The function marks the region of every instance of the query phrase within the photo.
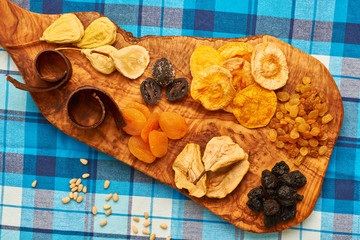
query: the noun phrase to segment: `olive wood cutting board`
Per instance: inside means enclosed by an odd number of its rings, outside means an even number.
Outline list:
[[[252,36],[244,38],[205,38],[181,36],[147,36],[138,38],[118,27],[116,43],[112,44],[118,49],[127,46],[135,44],[145,47],[150,53],[150,63],[145,72],[139,79],[129,80],[116,71],[110,75],[104,75],[96,71],[82,53],[75,51],[63,51],[73,66],[72,77],[66,85],[49,92],[31,93],[32,98],[46,119],[60,130],[74,138],[119,160],[176,189],[172,167],[172,163],[187,143],[198,143],[203,151],[208,141],[215,136],[228,135],[246,151],[250,150],[250,168],[243,180],[233,192],[223,199],[195,198],[189,196],[186,190],[179,190],[196,202],[227,221],[244,230],[261,233],[279,231],[286,229],[306,219],[312,211],[318,198],[331,155],[343,121],[343,106],[340,94],[335,82],[326,67],[316,59],[292,46],[272,36]],[[329,149],[325,155],[315,159],[307,158],[299,168],[295,166],[284,151],[279,151],[267,138],[269,127],[250,129],[241,126],[232,114],[221,111],[208,111],[192,99],[189,93],[184,99],[176,102],[167,102],[164,91],[161,100],[154,106],[148,106],[153,110],[177,112],[186,118],[189,128],[188,134],[180,140],[170,140],[167,155],[151,164],[141,162],[130,154],[127,144],[129,136],[121,130],[117,129],[111,114],[107,114],[104,122],[98,128],[87,130],[74,127],[69,121],[66,115],[65,103],[71,92],[80,87],[87,85],[102,89],[111,95],[120,108],[130,101],[144,102],[140,94],[139,86],[144,79],[151,76],[151,66],[158,58],[167,57],[173,64],[176,71],[176,78],[185,77],[192,83],[189,64],[191,55],[195,48],[201,45],[208,45],[216,48],[233,41],[244,41],[254,46],[264,41],[275,42],[285,54],[289,69],[289,81],[283,89],[293,93],[296,86],[304,76],[311,77],[313,86],[323,90],[327,96],[330,112],[335,119],[329,124]],[[275,163],[282,160],[289,164],[291,171],[300,170],[307,178],[308,184],[297,191],[304,196],[304,200],[298,203],[296,218],[290,222],[282,223],[269,229],[264,226],[262,213],[257,214],[251,211],[246,205],[249,190],[261,184],[261,172],[265,169],[271,169]],[[29,42],[39,39],[44,31],[59,15],[46,15],[29,12],[6,0],[0,0],[0,43],[10,55],[19,69],[25,83],[37,86],[38,78],[32,65],[37,54],[44,49],[53,49],[61,46],[44,42],[17,48],[8,48],[7,45]],[[103,15],[95,12],[80,12],[76,14],[86,28],[93,20]]]

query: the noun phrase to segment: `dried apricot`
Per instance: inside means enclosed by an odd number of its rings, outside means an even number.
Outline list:
[[[173,112],[162,112],[160,115],[159,121],[159,125],[162,130],[163,131],[164,131],[168,138],[173,139],[179,139],[183,137],[187,133],[188,129],[185,118],[180,115],[180,114]]]
[[[125,132],[131,135],[140,135],[141,132],[146,123],[146,118],[143,113],[138,110],[134,108],[126,108],[122,110],[121,110],[125,119],[127,123],[127,124],[123,129]]]
[[[153,155],[160,158],[166,155],[168,146],[168,138],[165,133],[160,131],[154,130],[153,130],[149,133],[149,137],[148,137],[150,149]]]
[[[155,130],[159,128],[159,122],[160,114],[156,112],[154,112],[150,114],[147,121],[145,125],[141,131],[141,138],[142,138],[144,142],[148,143],[149,141],[149,133],[153,130]]]
[[[132,155],[133,155],[138,159],[144,162],[148,163],[152,163],[156,158],[152,153],[148,144],[143,141],[140,136],[131,136],[129,139],[128,143],[128,147]]]
[[[136,102],[130,102],[125,105],[126,108],[133,108],[138,110],[143,113],[146,118],[148,118],[150,114],[150,109],[149,111],[148,107],[143,104]]]

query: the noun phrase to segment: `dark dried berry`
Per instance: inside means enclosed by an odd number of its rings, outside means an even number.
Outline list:
[[[248,194],[247,193],[248,198],[253,199],[257,199],[255,198],[262,199],[264,198],[264,190],[262,186],[257,186],[259,187],[254,188],[251,190],[250,190]]]
[[[143,98],[145,101],[146,102],[152,105],[156,104],[160,99],[162,95],[161,88],[152,78],[147,78],[141,83],[140,88],[141,94]]]
[[[306,178],[300,171],[296,170],[289,173],[289,176],[291,180],[291,185],[294,187],[299,188],[303,186],[307,183],[307,179]]]
[[[277,187],[277,183],[278,181],[277,177],[268,170],[264,170],[262,173],[262,175],[261,182],[265,189],[270,188],[275,188]]]
[[[263,205],[264,205],[264,214],[267,215],[273,215],[277,214],[280,210],[280,206],[278,202],[277,201],[272,199],[269,199],[265,201]]]
[[[276,163],[274,167],[273,167],[271,171],[274,175],[279,176],[280,176],[289,172],[289,170],[290,170],[288,165],[283,161]]]
[[[264,223],[266,227],[267,228],[271,228],[273,226],[277,225],[280,221],[280,214],[270,215],[271,216],[267,215],[264,214]]]
[[[275,199],[276,201],[277,197],[277,191],[276,189],[268,188],[265,190],[265,192],[268,196],[270,199]]]
[[[178,78],[176,79],[166,87],[166,95],[168,100],[170,101],[174,101],[179,99],[185,96],[188,90],[188,81],[184,78]]]
[[[247,204],[247,205],[250,209],[256,213],[257,213],[264,210],[263,201],[257,198],[253,199],[249,199],[246,204]]]
[[[278,201],[279,201],[281,205],[289,206],[291,205],[295,205],[297,202],[297,192],[295,188],[290,187],[286,185],[279,187],[278,191]]]
[[[292,205],[288,206],[281,206],[280,220],[283,222],[287,222],[295,218],[296,214],[296,205]]]
[[[298,202],[303,200],[304,196],[302,195],[297,194],[297,200]]]
[[[159,59],[153,64],[152,69],[152,75],[155,81],[161,86],[166,86],[171,83],[174,79],[175,75],[175,70],[173,64],[166,58],[163,58]]]
[[[289,174],[285,174],[281,175],[278,179],[278,185],[281,186],[285,185],[290,186],[292,186],[291,179],[289,176]]]

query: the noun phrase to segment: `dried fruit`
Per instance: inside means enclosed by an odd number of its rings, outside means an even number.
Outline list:
[[[188,81],[184,78],[178,78],[176,79],[166,87],[166,94],[167,100],[171,101],[175,101],[185,96],[188,91]]]
[[[218,54],[220,53],[210,46],[198,46],[194,51],[191,56],[190,61],[190,68],[192,77],[195,78],[198,73],[202,70],[214,65],[220,66],[224,59],[223,58],[220,54]]]
[[[132,155],[133,155],[138,159],[144,162],[148,163],[152,163],[156,158],[152,153],[148,144],[143,141],[140,136],[131,136],[129,139],[128,143],[128,147]]]
[[[255,83],[254,79],[251,72],[251,64],[247,61],[241,58],[230,58],[222,63],[221,66],[222,67],[229,70],[232,76],[232,83],[236,91],[243,89],[248,86],[254,83]]]
[[[289,100],[290,96],[288,92],[282,91],[281,92],[277,92],[277,97],[279,101],[283,102],[287,102]]]
[[[163,132],[164,131],[168,138],[173,139],[179,139],[185,136],[185,135],[188,131],[188,126],[187,126],[185,118],[180,115],[180,114],[173,112],[162,112],[159,119],[159,125]]]
[[[270,129],[268,137],[269,141],[274,142],[276,141],[277,137],[277,131],[274,129]]]
[[[233,112],[239,123],[245,127],[250,128],[257,128],[265,126],[269,123],[271,119],[274,115],[276,110],[277,102],[276,94],[272,91],[264,89],[257,84],[253,84],[238,92],[235,97],[233,101],[234,108]]]
[[[268,42],[264,42],[256,45],[252,55],[251,65],[252,73],[254,77],[256,82],[266,89],[273,90],[279,89],[285,85],[288,79],[289,70],[287,65],[286,58],[283,52],[273,43]]]
[[[159,127],[159,122],[160,114],[156,112],[151,112],[147,120],[145,125],[144,126],[141,131],[141,137],[145,143],[148,143],[149,141],[149,133],[153,130],[157,130]]]
[[[111,74],[116,69],[115,66],[114,61],[109,57],[99,53],[98,52],[109,54],[116,52],[117,50],[116,48],[110,45],[106,45],[97,48],[91,49],[82,49],[81,51],[86,57],[90,62],[93,67],[98,71],[104,74]]]
[[[114,62],[116,68],[121,74],[130,79],[135,79],[141,76],[144,72],[148,65],[150,61],[150,57],[148,51],[144,47],[136,45],[130,45],[132,46],[125,47],[111,54],[110,55]]]
[[[156,82],[161,86],[163,87],[166,86],[174,81],[175,74],[175,70],[173,64],[166,58],[163,58],[156,60],[152,67],[152,75],[155,81]]]
[[[96,206],[93,206],[92,209],[92,214],[95,215],[97,214],[97,210]]]
[[[318,150],[319,155],[324,155],[327,151],[328,150],[327,146],[321,146]]]
[[[271,173],[278,177],[284,174],[287,174],[288,173],[290,169],[288,165],[283,161],[276,163],[274,167],[272,168]]]
[[[231,81],[232,77],[231,73],[227,69],[217,66],[211,66],[197,73],[197,74],[193,79],[191,85],[191,95],[194,100],[199,100],[204,107],[209,110],[217,110],[223,108],[231,103],[236,93]]]
[[[148,212],[144,212],[144,218],[147,219],[148,219],[149,215],[149,213]]]
[[[236,57],[240,57],[244,59],[249,62],[251,61],[251,56],[253,51],[253,47],[249,44],[244,42],[232,42],[227,44],[226,44],[219,48],[218,51],[220,54],[224,59],[228,59]]]
[[[156,130],[152,130],[149,134],[149,143],[150,149],[154,156],[160,158],[166,155],[168,146],[168,139],[165,133]]]
[[[114,43],[116,39],[116,33],[117,27],[111,20],[106,17],[100,17],[92,22],[85,30],[83,38],[76,45],[77,47],[82,48],[94,48],[106,45],[110,45]]]
[[[76,201],[79,203],[81,203],[83,199],[83,198],[82,194],[81,196],[77,197]]]
[[[162,95],[161,88],[152,78],[147,78],[141,83],[140,88],[141,94],[143,98],[145,101],[146,102],[152,105],[156,104],[160,99]]]
[[[326,114],[323,118],[322,116],[321,122],[322,120],[322,124],[326,124],[330,122],[333,118],[331,114]]]
[[[131,135],[140,135],[142,130],[146,124],[147,121],[143,113],[136,109],[132,108],[126,108],[121,110],[124,117],[126,120],[127,124],[123,129],[125,132]]]
[[[125,108],[133,108],[138,110],[143,113],[147,120],[149,118],[150,112],[148,108],[148,107],[143,104],[136,102],[130,102],[125,105]]]

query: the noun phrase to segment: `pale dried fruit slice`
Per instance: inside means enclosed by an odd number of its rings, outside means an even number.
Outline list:
[[[91,49],[82,49],[81,53],[82,52],[90,62],[93,67],[98,71],[104,74],[111,74],[115,69],[115,65],[113,60],[109,57],[99,53],[96,52],[99,52],[109,54],[116,52],[117,50],[116,48],[110,45],[106,45],[97,48]]]
[[[116,68],[120,73],[126,77],[131,79],[135,79],[139,77],[143,74],[149,63],[150,57],[148,51],[142,46],[133,45],[131,46],[125,47],[111,54],[110,55],[114,62]]]
[[[219,53],[219,52],[212,47],[210,46],[199,46],[199,47],[195,49],[191,56],[190,61],[190,67],[191,73],[193,78],[202,70],[213,65],[217,65],[220,66],[224,59],[223,58]]]
[[[239,57],[243,58],[249,62],[251,61],[252,51],[253,53],[253,47],[247,43],[243,42],[233,42],[226,44],[219,48],[218,51],[223,58],[226,59],[237,57]]]
[[[191,86],[191,95],[194,100],[199,100],[204,107],[209,110],[217,110],[229,105],[234,97],[236,92],[231,82],[232,78],[230,71],[224,68],[215,65],[207,68],[201,71],[196,75],[192,81]]]
[[[263,87],[270,90],[275,90],[280,88],[284,86],[288,80],[288,76],[289,72],[285,55],[274,43],[266,42],[262,42],[264,43],[257,44],[252,55],[251,65],[252,71],[255,81]]]

